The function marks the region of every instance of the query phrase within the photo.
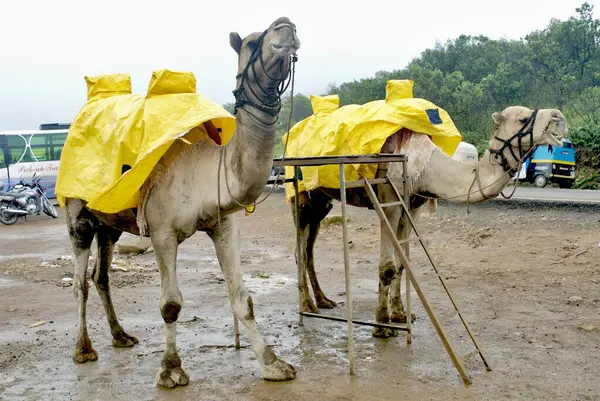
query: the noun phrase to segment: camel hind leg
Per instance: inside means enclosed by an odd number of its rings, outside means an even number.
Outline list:
[[[104,225],[100,225],[97,230],[97,237],[98,249],[97,256],[92,273],[92,278],[103,305],[113,338],[112,345],[119,348],[126,347],[131,347],[139,342],[138,339],[125,333],[117,318],[112,302],[110,291],[108,270],[112,262],[114,247],[120,236],[122,231]]]
[[[318,281],[315,269],[314,260],[314,247],[318,234],[321,222],[327,215],[333,207],[332,203],[325,198],[314,196],[311,203],[312,207],[311,215],[308,223],[308,227],[303,228],[304,230],[308,229],[306,240],[306,266],[315,298],[316,303],[318,308],[330,309],[336,307],[337,303],[327,298]]]
[[[80,363],[97,360],[98,356],[88,335],[86,319],[86,309],[89,290],[89,286],[87,278],[87,270],[91,244],[96,233],[98,222],[95,217],[85,210],[84,204],[81,200],[69,199],[66,208],[66,215],[68,230],[72,248],[74,263],[74,274],[73,291],[75,296],[78,301],[79,317],[80,322],[79,327],[78,337],[73,355],[74,361]]]
[[[300,254],[301,258],[300,262],[301,270],[299,286],[302,294],[302,303],[301,308],[303,312],[319,313],[317,306],[321,308],[332,308],[336,306],[335,302],[327,298],[322,290],[318,281],[314,265],[314,255],[313,251],[319,229],[320,223],[332,208],[331,199],[325,194],[319,191],[313,191],[310,196],[305,192],[299,193],[300,213],[299,220]],[[310,295],[306,278],[307,273],[311,283],[316,303],[314,303]],[[291,207],[295,225],[296,223],[295,208],[293,202]]]

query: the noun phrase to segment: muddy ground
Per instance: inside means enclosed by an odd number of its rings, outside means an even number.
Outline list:
[[[261,380],[259,367],[250,348],[238,350],[224,347],[233,344],[233,321],[226,290],[210,240],[201,232],[181,244],[178,259],[178,272],[185,304],[178,328],[178,347],[191,381],[187,387],[169,391],[156,388],[153,381],[160,362],[163,344],[162,319],[158,308],[159,280],[153,253],[132,257],[115,255],[117,268],[111,272],[114,303],[124,328],[141,342],[132,349],[114,349],[99,298],[92,285],[88,309],[89,330],[100,360],[77,366],[71,359],[78,325],[76,304],[71,287],[64,287],[61,279],[73,275],[63,211],[57,220],[41,216],[0,229],[0,399],[61,400],[405,400],[600,400],[600,207],[497,200],[473,207],[467,217],[465,207],[441,203],[435,216],[423,216],[420,226],[432,252],[494,369],[487,373],[477,356],[465,364],[474,382],[465,388],[413,290],[414,310],[417,315],[411,346],[407,346],[404,334],[387,340],[374,339],[368,326],[355,326],[357,375],[348,375],[345,323],[306,318],[304,327],[298,327],[294,233],[290,212],[280,193],[274,193],[252,216],[241,216],[242,258],[246,282],[253,295],[257,321],[268,344],[272,344],[276,353],[299,368],[296,381],[275,384]],[[378,244],[378,219],[373,211],[350,207],[351,256],[355,319],[372,320],[376,303]],[[316,266],[326,293],[335,300],[344,301],[343,260],[340,224],[324,228],[316,247]],[[411,256],[421,283],[461,354],[472,349],[431,268],[426,266],[424,254],[413,245]],[[345,316],[344,304],[329,313]],[[242,345],[248,344],[242,330]],[[337,202],[333,213],[340,213]]]

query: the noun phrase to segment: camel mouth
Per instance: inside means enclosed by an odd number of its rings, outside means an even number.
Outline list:
[[[296,52],[297,50],[297,46],[295,45],[272,44],[271,46],[274,51],[284,56],[290,55]]]

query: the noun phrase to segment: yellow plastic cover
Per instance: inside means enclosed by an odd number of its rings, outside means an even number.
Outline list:
[[[196,93],[196,80],[193,73],[162,70],[153,72],[146,96],[131,94],[131,83],[129,74],[117,74],[86,77],[88,92],[88,100],[72,123],[62,152],[55,191],[60,205],[64,206],[66,197],[86,200],[89,208],[107,213],[115,213],[138,206],[140,188],[159,160],[178,138],[184,138],[185,147],[202,140],[225,144],[230,140],[235,131],[235,118],[221,106]],[[208,132],[203,123],[210,121],[220,133],[214,138],[215,132]],[[132,168],[123,173],[124,165]],[[169,152],[169,161],[175,160]]]
[[[290,157],[371,154],[379,154],[387,138],[402,128],[431,136],[433,142],[451,157],[463,138],[447,112],[429,101],[419,98],[413,98],[413,80],[389,80],[386,86],[386,99],[374,101],[361,105],[352,104],[340,107],[338,95],[320,96],[310,96],[313,115],[297,123],[281,140],[285,144],[288,140],[286,154]],[[299,191],[310,191],[319,187],[339,188],[339,166],[335,165],[301,167],[302,179],[299,183]],[[355,180],[363,178],[374,178],[377,170],[377,164],[347,164],[344,171],[346,180]],[[286,183],[286,195],[287,201],[294,195],[293,183]],[[286,178],[293,178],[293,167],[286,166]]]

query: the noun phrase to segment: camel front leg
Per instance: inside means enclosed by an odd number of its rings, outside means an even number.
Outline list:
[[[397,275],[392,286],[392,293],[391,306],[392,308],[391,321],[395,323],[407,323],[407,319],[406,314],[402,300],[401,291],[401,280],[404,267],[400,260],[396,254],[396,261],[398,268]],[[398,225],[397,234],[397,238],[400,240],[409,239],[412,232],[412,228],[409,222],[405,222],[400,220]],[[418,220],[421,212],[420,208],[418,208],[410,213],[415,225]],[[416,315],[411,312],[411,322],[416,321]],[[407,225],[407,229],[405,233],[405,223]]]
[[[92,278],[103,305],[113,339],[113,346],[118,348],[127,347],[131,347],[139,342],[137,338],[130,335],[125,332],[119,322],[113,306],[111,297],[108,270],[112,262],[114,247],[120,236],[123,232],[104,225],[99,225],[97,235],[98,251],[96,260],[92,274]]]
[[[397,269],[395,259],[394,248],[385,232],[385,227],[383,221],[380,226],[380,259],[378,271],[379,271],[378,302],[375,317],[377,323],[389,323],[390,317],[388,308],[389,296],[389,289],[397,275]],[[401,212],[400,208],[395,207],[383,209],[387,218],[393,228],[398,226]],[[373,337],[386,338],[398,335],[398,331],[392,329],[375,327],[372,331]]]
[[[406,314],[402,300],[401,291],[402,274],[404,269],[404,267],[396,254],[397,273],[391,284],[392,289],[391,306],[392,311],[391,316],[391,321],[394,323],[406,323],[407,321]],[[404,224],[402,220],[400,220],[398,226],[397,233],[397,237],[400,241],[410,237],[410,231],[407,233],[404,232]]]
[[[222,219],[219,227],[213,231],[208,233],[214,243],[220,266],[227,284],[231,304],[235,315],[245,326],[251,346],[261,367],[263,378],[267,380],[279,381],[295,379],[296,370],[293,366],[278,358],[272,350],[265,343],[256,324],[252,299],[248,292],[243,280],[240,266],[239,243],[239,230],[236,215],[229,215]]]
[[[178,286],[176,271],[176,262],[178,242],[175,233],[153,230],[150,234],[160,273],[161,284],[160,291],[160,309],[165,325],[165,347],[160,369],[156,377],[156,384],[161,387],[170,388],[177,386],[186,386],[189,382],[189,377],[181,366],[181,362],[176,345],[176,334],[177,320],[183,304],[182,296]]]

